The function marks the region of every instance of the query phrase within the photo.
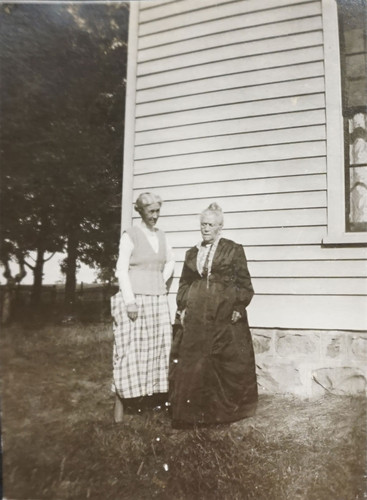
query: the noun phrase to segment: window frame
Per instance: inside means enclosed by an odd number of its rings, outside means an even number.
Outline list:
[[[323,245],[328,246],[367,245],[367,232],[346,232],[345,210],[346,204],[344,137],[344,126],[342,100],[341,63],[339,44],[339,30],[337,4],[336,0],[322,0],[322,17],[324,40],[325,95],[326,119],[326,142],[327,184],[327,233],[322,241]]]

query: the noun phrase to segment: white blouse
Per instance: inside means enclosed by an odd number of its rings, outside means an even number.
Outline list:
[[[129,270],[130,260],[134,246],[133,242],[128,234],[125,232],[121,235],[119,250],[119,255],[116,268],[115,275],[118,279],[120,289],[122,293],[125,305],[135,303],[135,296],[133,292],[128,272]],[[166,261],[163,272],[163,276],[165,283],[172,276],[175,262],[173,252],[166,239]],[[142,220],[140,228],[148,240],[153,250],[157,253],[159,249],[159,239],[156,231],[150,231]]]
[[[201,242],[197,244],[198,251],[197,260],[197,268],[200,275],[203,275],[204,270],[204,266],[207,260],[208,272],[208,276],[210,275],[212,263],[217,246],[221,237],[220,233],[212,244],[209,243],[205,245]]]

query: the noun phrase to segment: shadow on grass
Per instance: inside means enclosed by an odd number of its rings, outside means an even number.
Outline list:
[[[1,351],[3,390],[4,486],[4,494],[9,499],[99,499],[119,499],[208,500],[216,499],[297,500],[352,500],[365,498],[366,447],[365,398],[326,396],[316,401],[277,396],[261,396],[256,416],[231,425],[188,430],[173,430],[163,401],[132,401],[124,422],[118,425],[113,423],[113,396],[110,391],[111,379],[112,335],[110,325],[45,326],[40,330],[14,326],[3,331]]]

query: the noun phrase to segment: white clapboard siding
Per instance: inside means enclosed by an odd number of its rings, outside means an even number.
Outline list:
[[[135,148],[135,160],[172,156],[208,151],[244,148],[258,146],[265,144],[269,145],[274,144],[325,140],[326,131],[324,125],[315,125],[306,127],[294,127],[268,131],[261,131],[221,135],[203,138],[191,139],[139,146]]]
[[[327,219],[327,215],[326,208],[319,208],[309,209],[301,208],[303,209],[281,210],[269,210],[265,215],[263,211],[253,211],[232,213],[225,218],[225,226],[227,229],[240,228],[252,228],[267,227],[286,227],[291,226],[326,225]],[[182,231],[197,229],[198,225],[196,214],[191,214],[184,216],[162,216],[159,220],[159,227],[165,231],[171,230],[177,227]]]
[[[135,151],[135,159],[138,160],[142,159],[163,157],[194,153],[198,151],[211,151],[231,149],[245,148],[257,146],[275,144],[325,140],[326,131],[324,125],[300,127],[287,128],[278,130],[250,132],[239,134],[222,135],[204,138],[191,139],[180,141],[172,141],[160,144],[151,144],[144,146],[136,146]]]
[[[143,0],[139,1],[139,8],[140,12],[147,10],[154,9],[167,6],[167,5],[176,3],[177,0]]]
[[[189,182],[194,183],[205,183],[225,181],[229,179],[234,180],[257,179],[284,176],[315,174],[326,173],[326,161],[324,157],[313,157],[311,158],[300,158],[288,160],[268,162],[248,163],[243,163],[231,165],[222,165],[206,168],[190,169],[190,171],[184,170],[166,171],[163,177],[160,171],[148,174],[140,175],[136,175],[134,181],[134,187],[135,191],[145,191],[166,186],[181,186]]]
[[[258,40],[268,40],[277,37],[282,36],[286,37],[296,33],[301,33],[322,30],[322,20],[320,15],[304,19],[298,19],[263,25],[238,29],[234,31],[224,32],[197,38],[147,48],[139,50],[137,58],[138,62],[142,62],[154,60],[160,60],[166,57],[192,53],[198,51],[202,51],[216,47],[231,46],[235,44]]]
[[[200,0],[199,2],[196,0],[189,0],[180,5],[180,3],[175,0],[148,0],[141,2],[140,10],[140,20],[141,24],[154,20],[172,16],[200,8],[206,8],[212,6],[212,0]],[[221,5],[232,1],[234,0],[220,0]]]
[[[180,186],[172,186],[165,188],[161,188],[156,192],[167,202],[171,200],[185,200],[203,198],[205,192],[205,198],[209,199],[227,196],[236,196],[257,194],[262,195],[267,194],[324,190],[326,189],[326,174],[314,174],[312,175],[281,177],[273,177],[265,179],[255,179],[239,181],[231,181],[215,183],[201,184],[193,183],[184,187]],[[135,192],[134,198],[138,197],[138,192]]]
[[[206,4],[199,1],[195,4],[191,1],[191,8],[189,12],[180,12],[176,9],[174,15],[170,15],[169,11],[163,16],[156,17],[156,12],[147,12],[142,14],[140,18],[140,36],[158,32],[182,27],[227,17],[269,9],[274,7],[273,0],[261,0],[261,4],[256,0],[248,0],[245,2],[221,2],[215,5],[207,3]],[[277,0],[277,8],[289,4],[289,0]],[[304,3],[304,0],[292,0],[292,4]],[[186,5],[186,10],[189,6],[190,5]]]
[[[343,267],[338,261],[314,261],[276,262],[251,262],[249,265],[252,277],[260,278],[281,277],[296,278],[300,277],[304,278],[309,277],[326,277],[335,278],[335,276],[344,277],[367,277],[367,267],[364,260],[356,260]],[[367,281],[364,285],[367,286]]]
[[[240,210],[244,212],[252,210],[271,210],[301,208],[315,208],[326,207],[326,193],[323,189],[322,191],[308,191],[299,192],[267,194],[263,193],[255,195],[234,196],[224,197],[216,197],[215,200],[222,208],[225,214],[236,212]],[[190,199],[167,201],[164,204],[164,213],[177,215],[194,214],[199,214],[214,200],[211,198],[205,198],[205,193],[201,192],[199,197],[194,199]],[[159,194],[159,190],[153,191]]]
[[[345,277],[337,278],[333,277],[321,278],[316,277],[312,278],[291,277],[285,278],[269,277],[267,278],[252,278],[252,284],[257,295],[351,295],[367,296],[367,282],[365,277],[359,278]],[[177,292],[179,279],[174,277],[170,288],[170,292]],[[251,273],[251,266],[249,266],[250,271]]]
[[[272,210],[270,210],[264,215],[264,211],[256,211],[236,213],[232,213],[226,219],[226,229],[243,228],[280,227],[287,227],[316,225],[325,226],[327,216],[325,208],[317,208],[313,209]],[[162,223],[170,228],[179,222],[179,226],[181,230],[191,230],[193,226],[193,215],[187,216],[180,217],[179,221],[175,218],[172,217],[162,218]]]
[[[254,71],[261,69],[283,66],[321,60],[323,56],[323,50],[322,46],[311,47],[257,55],[257,56],[248,55],[240,58],[210,63],[199,66],[194,66],[190,72],[188,68],[177,69],[170,71],[161,72],[139,77],[137,81],[137,88],[142,89],[162,85],[174,84],[180,82],[190,81],[204,79],[224,75]]]
[[[247,309],[248,320],[252,328],[266,328],[307,329],[315,331],[324,330],[335,330],[356,331],[361,330],[361,325],[366,325],[367,297],[362,296],[318,295],[255,295]],[[168,297],[173,319],[177,307],[175,293],[171,292]]]
[[[335,278],[336,273],[341,278],[367,278],[367,269],[364,260],[356,260],[341,268],[339,262],[333,261],[314,261],[260,262],[262,263],[248,261],[248,268],[252,279],[261,278],[310,278]],[[177,261],[175,265],[174,274],[174,278],[180,278],[183,266],[183,261]]]
[[[278,37],[271,40],[271,43],[267,40],[250,41],[229,46],[219,47],[204,51],[193,52],[189,54],[182,54],[165,58],[158,60],[143,62],[139,64],[138,76],[140,76],[177,69],[220,61],[231,60],[248,56],[254,57],[257,54],[262,54],[278,52],[291,49],[296,49],[315,46],[322,44],[322,31],[308,33],[296,34],[285,37]]]
[[[229,20],[226,18],[204,22],[193,25],[185,26],[170,30],[166,30],[142,36],[139,29],[139,41],[138,45],[139,49],[156,46],[188,39],[207,36],[208,35],[256,26],[298,18],[303,18],[307,16],[321,15],[321,9],[320,2],[314,1],[290,7],[286,6],[278,8],[273,4],[274,8],[268,11],[267,16],[267,22],[263,23],[266,16],[263,11],[235,15]],[[162,23],[165,24],[167,20]]]
[[[367,263],[367,249],[359,247],[323,247],[322,240],[327,235],[326,130],[323,31],[321,1],[289,0],[196,0],[164,1],[140,2],[137,44],[134,92],[128,95],[134,104],[134,115],[128,123],[135,130],[130,164],[126,168],[132,168],[131,203],[143,191],[154,191],[164,199],[159,223],[174,251],[176,262],[174,276],[169,292],[171,312],[175,312],[175,295],[186,251],[200,240],[199,213],[215,200],[224,210],[223,236],[243,245],[256,294],[248,309],[250,325],[257,328],[367,329]],[[133,225],[141,222],[134,211]]]
[[[233,74],[180,83],[173,85],[166,85],[145,89],[137,90],[136,103],[154,102],[183,96],[194,95],[239,88],[246,88],[257,85],[276,83],[320,76],[324,75],[323,63],[319,61],[314,62],[312,61],[294,65],[281,67]]]
[[[299,95],[316,94],[324,91],[324,80],[320,77],[317,78],[313,77],[293,81],[279,82],[270,84],[266,83],[260,85],[250,86],[243,85],[233,89],[200,94],[168,99],[146,103],[138,104],[136,108],[136,117],[141,117],[153,115],[170,113],[193,109],[198,109],[216,106],[221,106],[230,104],[261,100],[266,96],[268,100],[271,99],[293,95]],[[247,83],[244,78],[244,84]]]
[[[269,145],[246,148],[232,149],[230,156],[227,150],[217,151],[201,152],[193,154],[183,154],[178,156],[136,160],[135,163],[135,169],[137,174],[176,169],[191,168],[237,163],[243,162],[245,160],[249,162],[262,161],[268,161],[301,157],[309,157],[325,155],[325,141],[310,141],[311,142],[288,143],[290,144]]]
[[[367,296],[367,282],[365,278],[338,278],[334,277],[322,278],[301,278],[297,277],[283,278],[276,278],[271,277],[267,278],[256,278],[254,281],[254,288],[258,294],[279,294],[334,295],[363,295]]]
[[[366,323],[367,297],[342,295],[304,295],[300,296],[294,295],[255,295],[247,311],[250,325],[254,327],[277,328],[323,330],[361,330]],[[175,312],[175,297],[172,293],[170,297],[170,302]]]
[[[272,262],[276,266],[278,262],[293,262],[299,260],[311,263],[316,260],[325,263],[331,261],[335,261],[339,267],[338,276],[342,273],[347,273],[350,265],[356,260],[361,260],[366,266],[367,250],[362,248],[352,248],[348,247],[340,248],[325,248],[320,251],[320,244],[313,245],[299,245],[255,246],[245,247],[245,253],[249,263],[265,263]],[[188,247],[174,249],[175,258],[178,263],[183,262]],[[196,220],[197,224],[197,234],[196,243],[200,241],[199,220],[197,216]]]
[[[367,254],[366,248],[352,248],[348,247],[338,248],[320,248],[319,244],[310,246],[296,245],[284,246],[271,247],[267,246],[251,247],[245,250],[248,259],[255,262],[277,261],[312,260],[338,261],[339,269],[343,268],[348,268],[348,264],[354,260],[363,260],[366,264]]]
[[[171,127],[179,127],[183,125],[218,122],[239,118],[264,116],[267,124],[269,115],[283,113],[303,111],[309,109],[318,109],[325,106],[324,92],[319,94],[303,95],[273,99],[268,99],[265,94],[262,100],[254,102],[247,102],[217,107],[209,107],[205,109],[183,111],[161,115],[140,118],[136,118],[136,132]]]
[[[266,95],[268,99],[271,99],[293,95],[302,95],[319,93],[323,91],[324,87],[324,82],[323,78],[313,78],[302,79],[290,82],[281,82],[270,84],[266,84],[247,87],[240,87],[235,89],[218,91],[209,93],[162,100],[148,103],[138,104],[136,108],[136,116],[138,117],[168,113],[193,109],[197,109],[215,106],[221,106],[229,104],[261,100]]]
[[[242,244],[247,248],[252,245],[290,245],[295,242],[298,244],[314,244],[320,241],[324,234],[325,230],[322,226],[310,226],[308,227],[295,227],[275,228],[237,229],[223,230],[223,236]],[[189,247],[195,245],[198,240],[198,231],[182,231],[180,232],[167,232],[169,240],[174,247],[180,247],[184,246]]]
[[[256,117],[228,120],[224,125],[222,122],[198,124],[150,131],[140,132],[136,133],[136,146],[150,144],[163,143],[178,140],[196,139],[214,136],[223,135],[223,132],[228,135],[249,132],[254,133],[258,133],[264,130],[273,130],[289,128],[302,127],[312,125],[325,125],[325,113],[324,109],[311,110],[273,115],[268,115],[265,117]]]

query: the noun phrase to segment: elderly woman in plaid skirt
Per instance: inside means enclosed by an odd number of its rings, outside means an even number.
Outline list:
[[[122,234],[116,271],[120,290],[111,300],[111,305],[114,322],[114,342],[113,365],[114,388],[116,394],[114,416],[116,422],[123,421],[123,399],[132,398],[168,392],[168,367],[171,342],[171,328],[166,283],[173,273],[174,263],[172,250],[166,241],[165,234],[155,227],[160,214],[162,202],[160,197],[152,193],[142,193],[135,202],[135,210],[142,216],[140,225],[132,227]]]

